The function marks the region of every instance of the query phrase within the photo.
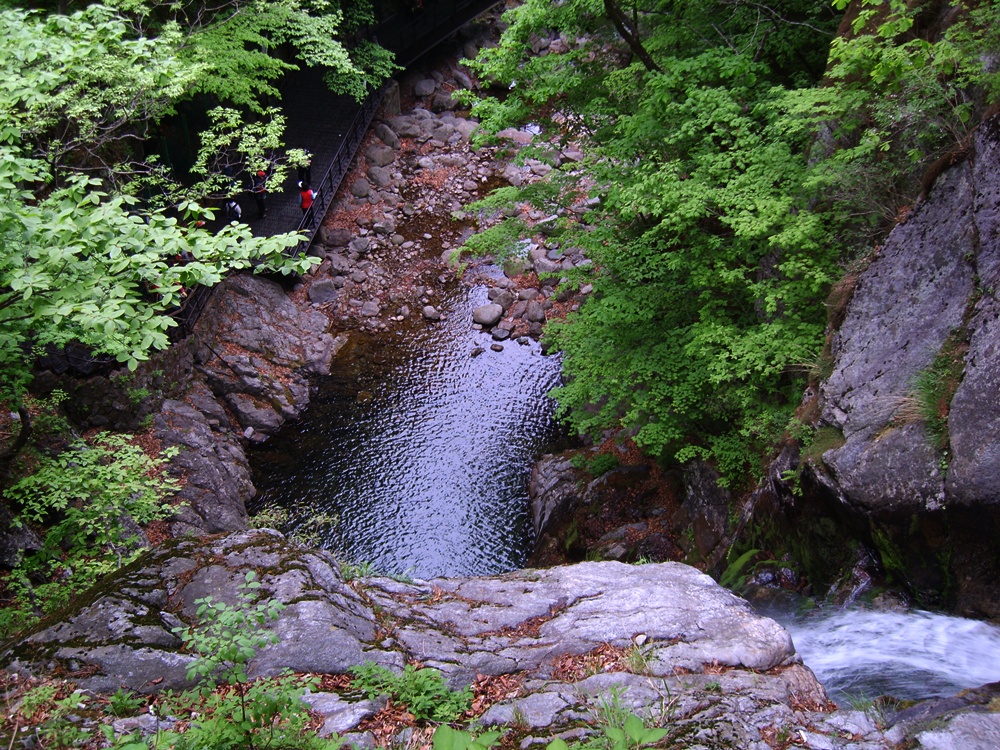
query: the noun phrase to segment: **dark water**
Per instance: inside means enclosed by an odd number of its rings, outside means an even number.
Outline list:
[[[559,382],[559,358],[543,355],[537,342],[504,341],[502,353],[491,351],[492,337],[472,328],[472,308],[488,302],[486,286],[457,289],[440,309],[449,310],[446,320],[395,333],[357,334],[335,362],[336,372],[321,381],[304,417],[255,450],[251,456],[259,496],[255,508],[272,503],[289,509],[293,517],[286,531],[310,527],[309,520],[324,512],[337,520],[320,524],[322,544],[350,562],[370,564],[379,573],[425,578],[441,575],[486,575],[516,569],[524,565],[532,546],[527,490],[531,462],[559,432],[553,420],[554,404],[545,394]],[[477,346],[485,351],[472,357]]]
[[[920,699],[949,696],[965,689],[1000,680],[1000,628],[980,621],[922,611],[902,612],[880,612],[846,609],[801,616],[768,613],[788,629],[798,652],[824,685],[833,700],[844,706],[869,698],[885,695],[898,699]]]

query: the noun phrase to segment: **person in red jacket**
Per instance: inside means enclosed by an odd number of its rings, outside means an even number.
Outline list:
[[[310,187],[308,183],[303,181],[299,183],[300,190],[299,203],[303,213],[307,212],[312,205],[315,199],[315,192]]]

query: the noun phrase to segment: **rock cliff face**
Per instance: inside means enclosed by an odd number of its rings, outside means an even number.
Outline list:
[[[1000,617],[1000,589],[983,581],[998,581],[997,535],[1000,530],[1000,359],[1000,300],[1000,121],[996,117],[978,128],[968,159],[942,173],[926,197],[890,235],[883,248],[860,276],[843,323],[832,339],[833,372],[821,387],[822,422],[842,431],[843,445],[824,452],[815,477],[843,506],[871,523],[871,535],[886,567],[909,579],[915,590],[935,598],[954,596],[959,609],[972,614]],[[927,375],[942,358],[964,363],[964,372],[956,389]],[[919,405],[930,397],[940,402],[931,405],[946,422],[946,430],[931,431]],[[928,396],[935,387],[944,395]]]
[[[239,275],[228,278],[215,290],[194,334],[167,357],[166,372],[183,386],[176,398],[166,400],[153,420],[154,436],[166,447],[176,446],[182,449],[172,465],[183,472],[186,482],[178,496],[184,504],[171,522],[174,534],[238,531],[247,527],[246,502],[254,493],[243,443],[260,440],[275,432],[285,420],[299,416],[309,402],[308,374],[328,374],[333,356],[344,340],[328,334],[329,320],[319,311],[300,310],[277,283],[261,277]]]

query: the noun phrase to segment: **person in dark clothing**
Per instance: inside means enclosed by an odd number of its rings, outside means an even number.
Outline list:
[[[298,166],[297,170],[298,172],[298,180],[300,184],[311,184],[311,166],[312,156],[307,153],[306,161]]]
[[[305,214],[313,204],[315,197],[315,193],[307,182],[299,182],[300,191],[299,202],[300,207]]]
[[[252,187],[253,197],[258,210],[258,218],[264,218],[266,209],[265,200],[267,193],[266,174],[263,170],[259,170],[253,178]]]
[[[225,213],[228,221],[239,221],[242,216],[242,210],[238,202],[235,199],[231,198],[225,203]]]

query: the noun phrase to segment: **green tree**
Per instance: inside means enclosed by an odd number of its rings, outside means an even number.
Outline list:
[[[836,19],[826,3],[790,0],[776,3],[641,1],[624,7],[591,0],[559,5],[530,1],[506,15],[511,25],[496,49],[484,51],[477,64],[480,74],[515,83],[505,100],[486,99],[475,105],[492,129],[511,124],[546,103],[546,135],[560,143],[580,142],[587,154],[585,178],[602,201],[582,225],[570,225],[559,241],[584,248],[595,265],[585,272],[596,291],[577,315],[549,329],[553,343],[564,352],[565,385],[555,392],[573,426],[593,433],[613,424],[636,428],[636,441],[652,453],[683,461],[698,456],[714,458],[729,477],[743,472],[756,449],[784,425],[794,393],[788,371],[820,340],[825,319],[819,301],[833,277],[838,250],[830,245],[825,220],[808,209],[816,193],[805,188],[809,132],[788,127],[785,91],[819,78]],[[565,53],[525,56],[529,37],[559,31]],[[561,192],[563,202],[579,201],[573,177]]]
[[[984,64],[996,31],[997,3],[986,3],[934,42],[916,33],[915,25],[930,4],[858,0],[855,28],[850,36],[833,41],[844,1],[804,0],[694,2],[681,0],[574,0],[559,4],[530,0],[504,15],[509,25],[497,47],[483,51],[474,65],[481,76],[510,88],[505,97],[485,97],[474,105],[489,132],[530,121],[543,125],[545,145],[582,144],[587,159],[557,171],[558,193],[533,188],[493,201],[533,201],[549,212],[579,202],[582,189],[602,199],[581,224],[569,223],[559,242],[584,248],[594,263],[574,280],[592,282],[595,292],[576,314],[549,329],[552,343],[564,352],[565,385],[554,392],[573,427],[593,433],[614,425],[633,429],[637,443],[654,455],[683,462],[696,457],[713,459],[730,481],[755,468],[786,424],[801,392],[801,366],[820,351],[826,317],[823,301],[843,259],[887,226],[870,218],[890,176],[894,186],[914,185],[912,175],[948,144],[960,139],[995,86]],[[513,232],[502,224],[471,244],[494,245]],[[547,55],[531,55],[530,39],[559,36]]]
[[[218,283],[227,271],[243,268],[301,274],[314,259],[284,257],[284,252],[299,241],[295,235],[254,238],[246,226],[233,224],[214,234],[197,227],[212,215],[197,202],[233,192],[231,180],[221,174],[223,166],[236,164],[249,169],[269,168],[272,180],[280,181],[290,159],[282,150],[283,120],[278,109],[262,104],[277,93],[272,82],[297,66],[283,58],[290,50],[312,64],[324,65],[358,96],[388,73],[392,64],[365,48],[363,55],[374,66],[354,65],[347,45],[335,38],[344,13],[325,3],[297,2],[147,3],[122,0],[111,7],[93,4],[67,15],[0,6],[5,36],[0,58],[0,400],[20,412],[22,432],[0,455],[0,485],[5,480],[12,458],[23,448],[30,432],[30,416],[22,403],[37,350],[76,341],[133,367],[167,344],[172,312],[191,287]],[[178,103],[196,94],[218,100],[193,173],[194,183],[183,184],[144,154],[143,144]]]

